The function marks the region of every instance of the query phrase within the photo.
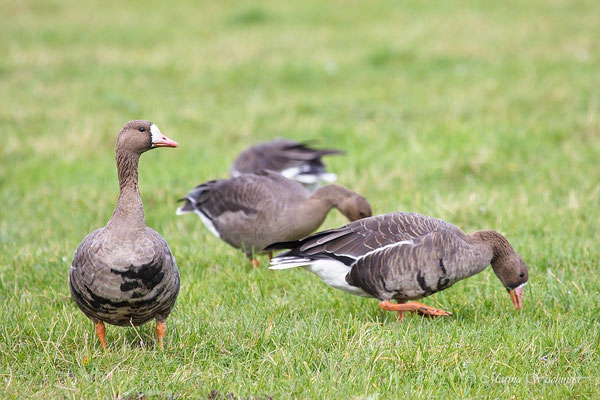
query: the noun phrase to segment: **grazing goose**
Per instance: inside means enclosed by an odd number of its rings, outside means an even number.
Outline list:
[[[230,170],[231,177],[235,177],[249,173],[257,173],[262,170],[272,170],[280,173],[287,178],[298,181],[313,192],[321,183],[333,183],[337,178],[336,174],[325,172],[325,166],[321,159],[323,155],[344,154],[343,151],[332,149],[315,149],[308,147],[307,143],[302,143],[281,139],[277,139],[270,142],[263,142],[245,149],[234,162]]]
[[[406,311],[433,316],[444,316],[451,313],[408,300],[420,299],[447,288],[460,280],[481,272],[490,262],[494,272],[509,292],[515,309],[522,309],[522,289],[529,279],[525,262],[502,235],[494,231],[486,230],[467,235],[454,225],[438,219],[414,213],[390,213],[356,221],[340,228],[320,232],[298,241],[271,244],[265,250],[292,249],[272,259],[270,269],[284,269],[302,266],[317,275],[329,286],[360,296],[378,298],[381,308],[391,311],[397,311],[400,321]],[[399,303],[391,303],[392,298]]]
[[[134,120],[124,125],[117,138],[116,155],[120,192],[115,211],[105,227],[97,229],[85,237],[77,249],[70,270],[69,283],[72,296],[83,313],[93,321],[102,346],[106,349],[104,322],[119,326],[139,325],[156,318],[156,331],[160,348],[165,334],[165,322],[174,304],[179,291],[180,280],[176,262],[166,242],[157,232],[146,226],[143,207],[138,187],[138,163],[140,155],[150,149],[161,147],[177,147],[177,143],[163,135],[156,125],[148,121]]]
[[[205,226],[215,235],[234,247],[242,249],[251,260],[253,266],[258,267],[258,261],[252,254],[261,253],[265,246],[276,241],[296,240],[309,234],[319,227],[331,209],[335,207],[351,221],[370,216],[371,208],[364,197],[341,186],[334,184],[326,185],[311,193],[297,182],[288,179],[273,171],[263,171],[259,174],[245,174],[235,178],[210,181],[198,186],[186,195],[184,204],[178,208],[177,215],[192,213],[198,214]]]

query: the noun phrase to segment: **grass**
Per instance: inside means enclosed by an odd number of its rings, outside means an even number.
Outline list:
[[[179,2],[175,5],[157,1],[84,3],[63,0],[2,2],[0,32],[0,264],[0,383],[7,398],[160,398],[235,397],[388,399],[401,397],[592,398],[600,396],[600,274],[600,183],[600,30],[598,1],[549,1],[367,2]],[[507,294],[490,269],[427,299],[426,303],[455,312],[454,318],[431,320],[413,317],[398,325],[393,314],[381,311],[374,300],[356,298],[329,288],[303,270],[251,270],[243,256],[209,234],[196,217],[175,217],[176,200],[195,184],[226,175],[233,157],[248,144],[278,136],[312,141],[346,150],[348,156],[328,158],[329,168],[339,174],[339,182],[367,196],[376,213],[409,210],[439,217],[470,231],[486,228],[502,231],[528,263],[530,276],[521,313],[514,312]],[[74,250],[88,232],[107,223],[118,193],[113,153],[116,134],[125,121],[137,118],[150,119],[180,144],[179,150],[155,150],[141,158],[140,183],[148,223],[166,238],[178,260],[183,286],[168,325],[165,352],[155,349],[153,323],[134,329],[107,327],[108,351],[103,353],[90,324],[71,299],[66,279]],[[344,224],[340,213],[331,213],[322,228]]]

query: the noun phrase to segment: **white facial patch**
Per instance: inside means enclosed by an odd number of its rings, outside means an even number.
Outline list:
[[[153,123],[150,128],[151,135],[151,139],[153,144],[162,139],[163,135],[164,136],[158,127]]]

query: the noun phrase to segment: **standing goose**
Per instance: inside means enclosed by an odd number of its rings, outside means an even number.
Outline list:
[[[265,246],[276,241],[296,240],[310,234],[319,227],[331,209],[335,207],[351,221],[370,216],[371,208],[364,197],[341,186],[333,184],[326,185],[311,193],[300,184],[272,171],[263,171],[259,174],[245,174],[235,178],[210,181],[196,187],[186,195],[184,204],[178,208],[177,215],[192,213],[198,214],[205,226],[215,235],[234,247],[242,249],[251,260],[253,266],[258,267],[258,261],[252,254],[262,253]]]
[[[156,125],[148,121],[134,120],[124,125],[117,138],[116,155],[120,192],[115,211],[105,227],[100,228],[87,235],[76,250],[70,270],[69,283],[72,296],[83,313],[93,321],[102,346],[106,349],[104,322],[120,326],[139,325],[156,318],[156,331],[160,349],[165,332],[165,322],[174,304],[179,291],[180,279],[175,259],[166,242],[157,232],[146,226],[143,207],[138,187],[138,163],[140,155],[148,150],[159,147],[177,147],[177,143],[163,135]]]
[[[449,287],[458,281],[478,273],[491,263],[494,272],[509,292],[515,309],[522,309],[522,289],[529,279],[525,262],[502,235],[494,231],[486,230],[467,235],[453,225],[438,219],[414,213],[390,213],[360,220],[337,229],[320,232],[298,241],[271,244],[265,250],[292,249],[272,259],[270,269],[284,269],[302,266],[317,275],[329,286],[360,296],[378,298],[381,308],[391,311],[397,311],[400,321],[404,316],[404,312],[417,312],[422,315],[443,316],[452,314],[420,303],[407,301],[423,298]],[[399,303],[391,303],[392,298]]]
[[[259,143],[244,150],[235,160],[230,170],[231,177],[235,177],[249,173],[257,173],[264,169],[279,172],[287,178],[298,181],[313,192],[321,183],[332,183],[338,178],[335,174],[326,172],[324,164],[320,158],[325,155],[344,154],[344,152],[336,149],[314,149],[303,143],[281,139],[277,139],[270,142]]]

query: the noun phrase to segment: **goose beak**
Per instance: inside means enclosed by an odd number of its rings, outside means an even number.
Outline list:
[[[509,289],[509,293],[513,304],[516,311],[518,309],[522,309],[522,293],[523,287],[521,286],[514,289]]]
[[[164,135],[160,134],[158,138],[152,140],[152,146],[153,148],[160,147],[167,147],[176,148],[178,145],[178,143]]]

